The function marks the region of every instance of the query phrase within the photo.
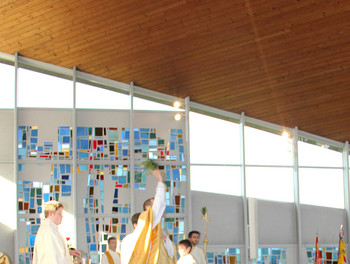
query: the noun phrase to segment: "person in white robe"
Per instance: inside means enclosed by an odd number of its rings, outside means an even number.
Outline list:
[[[190,253],[192,248],[192,243],[187,239],[183,240],[181,240],[178,244],[178,250],[180,257],[178,261],[177,260],[177,264],[198,264],[198,263]]]
[[[191,254],[198,263],[199,264],[206,264],[206,260],[205,258],[204,251],[200,248],[198,246],[200,236],[200,232],[198,231],[191,231],[190,233],[189,231],[188,239],[191,241],[192,245],[192,249],[190,254]]]
[[[116,251],[117,245],[117,241],[115,237],[110,237],[108,240],[108,249],[103,255],[101,260],[101,264],[121,264],[120,256],[118,252]]]
[[[77,250],[69,250],[67,246],[66,241],[58,229],[58,225],[60,225],[63,217],[63,205],[56,201],[51,201],[46,204],[44,211],[45,216],[45,220],[41,224],[35,239],[34,249],[33,256],[33,264],[72,264],[72,256],[80,257],[80,252]]]
[[[163,182],[161,172],[158,170],[153,170],[152,174],[158,182],[157,181],[156,193],[154,199],[148,199],[151,201],[150,204],[152,207],[153,218],[152,221],[152,227],[153,229],[159,224],[166,207],[165,196],[165,185]],[[137,223],[140,213],[136,213],[132,218],[132,222],[135,229],[134,231],[128,235],[122,240],[121,249],[121,264],[128,264],[133,252],[141,231]],[[168,237],[163,236],[163,242],[170,256],[173,257],[174,253],[173,245]]]

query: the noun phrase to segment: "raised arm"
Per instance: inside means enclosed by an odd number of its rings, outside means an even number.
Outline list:
[[[152,173],[153,177],[157,180],[157,184],[155,196],[152,208],[153,214],[153,229],[159,223],[161,219],[166,207],[165,196],[165,185],[163,182],[161,171],[157,169],[158,170],[153,170]]]

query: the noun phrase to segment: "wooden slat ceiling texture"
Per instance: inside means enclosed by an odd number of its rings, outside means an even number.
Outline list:
[[[135,0],[1,0],[0,5],[0,51],[12,54],[17,50],[21,55],[37,60],[69,68],[76,66],[82,71],[126,83],[133,81],[139,86],[183,98],[189,95],[192,101],[237,113],[244,112],[248,116],[289,127],[297,127],[302,130],[342,142],[350,139],[350,0],[204,0],[157,0],[153,1]]]

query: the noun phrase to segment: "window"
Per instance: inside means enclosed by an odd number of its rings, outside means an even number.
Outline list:
[[[232,195],[241,195],[241,178],[240,167],[226,166],[195,166],[191,165],[191,190],[196,191],[201,191],[205,192],[225,194]]]
[[[299,166],[310,166],[333,167],[342,167],[342,153],[334,150],[328,149],[326,145],[319,146],[299,141],[298,144],[298,160]]]
[[[299,168],[300,192],[300,202],[304,204],[308,204],[322,206],[340,208],[344,208],[344,198],[343,173],[342,169],[329,169],[307,168]]]
[[[174,108],[174,107],[159,103],[144,99],[136,97],[134,97],[134,110],[144,110],[163,111],[174,111],[183,112],[183,110]]]
[[[191,163],[206,164],[240,164],[240,148],[239,125],[234,123],[203,115],[192,112],[190,112],[190,149],[191,153],[190,158]]]
[[[15,105],[14,99],[15,75],[15,71],[13,66],[8,65],[0,63],[0,108],[5,109],[13,109]]]
[[[271,133],[257,129],[245,126],[245,160],[246,164],[255,165],[287,165],[291,166],[293,161],[292,156],[292,144],[291,140],[287,137],[282,136]]]
[[[246,174],[247,196],[262,199],[279,201],[288,202],[294,202],[293,183],[293,168],[263,167],[246,167]]]
[[[73,83],[72,81],[41,73],[21,68],[18,71],[18,102],[17,100],[18,107],[35,107],[41,108],[45,107],[50,108],[73,108]]]
[[[130,109],[130,95],[123,94],[105,89],[86,84],[77,82],[76,85],[76,108],[93,109]]]

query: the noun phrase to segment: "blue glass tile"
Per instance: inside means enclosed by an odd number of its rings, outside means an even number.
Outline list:
[[[175,213],[175,208],[172,206],[167,206],[166,209],[166,213]]]
[[[180,176],[179,169],[174,169],[172,170],[173,174],[173,179],[178,181],[179,179],[180,181]]]
[[[31,233],[35,235],[36,233],[37,235],[38,230],[40,226],[41,225],[32,225],[31,228]]]
[[[78,140],[78,144],[76,145],[78,145],[78,149],[89,149],[89,140]]]
[[[62,129],[62,126],[60,130],[60,135],[63,136],[70,135],[70,131],[68,127],[68,129]]]
[[[66,193],[69,192],[70,194],[71,190],[71,186],[67,185],[62,185],[61,187],[62,193]]]
[[[90,251],[97,251],[97,245],[95,244],[90,244]]]
[[[25,202],[29,202],[29,194],[30,193],[26,192],[24,194],[24,200]]]
[[[30,207],[32,210],[35,206],[34,207],[35,203],[35,199],[31,198],[30,201],[29,209]]]
[[[179,146],[179,152],[182,153],[184,152],[184,150],[183,146]]]
[[[35,239],[36,236],[34,235],[29,235],[30,247],[34,247]]]
[[[86,127],[77,127],[77,135],[78,137],[83,136],[87,136],[87,131],[88,131]]]
[[[105,252],[107,249],[107,245],[106,244],[102,244],[101,247],[102,248],[102,252]]]

